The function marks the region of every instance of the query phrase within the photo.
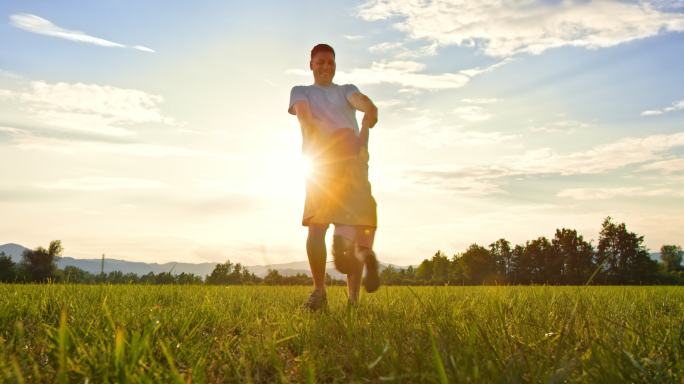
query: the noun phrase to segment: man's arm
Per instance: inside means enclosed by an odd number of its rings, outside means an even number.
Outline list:
[[[311,142],[315,140],[316,137],[318,122],[311,112],[308,102],[303,100],[299,100],[293,106],[293,108],[300,124],[302,133],[302,140],[305,151]]]
[[[317,119],[314,118],[307,101],[300,100],[296,102],[293,106],[295,113],[302,128],[303,134],[310,135],[316,132],[316,128],[318,124]]]
[[[369,97],[359,92],[355,92],[349,96],[349,101],[352,106],[356,109],[364,113],[361,126],[362,129],[367,128],[372,128],[377,123],[378,119],[378,110],[377,108]]]

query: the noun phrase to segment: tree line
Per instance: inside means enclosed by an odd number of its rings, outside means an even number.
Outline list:
[[[389,285],[470,285],[493,284],[539,284],[562,285],[603,284],[617,285],[656,284],[684,284],[684,271],[682,267],[682,248],[675,245],[664,245],[661,249],[661,264],[651,258],[643,243],[644,237],[627,230],[625,223],[616,223],[608,216],[603,222],[598,241],[595,247],[573,229],[557,229],[553,238],[540,237],[514,246],[503,237],[486,247],[473,243],[465,252],[448,257],[439,250],[429,259],[425,259],[416,267],[401,268],[389,267],[381,272],[382,282]]]
[[[304,273],[289,276],[281,275],[279,271],[274,269],[269,270],[266,276],[262,278],[257,276],[239,263],[232,263],[228,261],[216,265],[212,272],[205,277],[190,273],[173,274],[169,272],[163,272],[156,274],[152,272],[142,275],[117,271],[106,273],[94,274],[74,266],[67,266],[63,269],[57,268],[56,264],[60,259],[63,249],[60,241],[56,240],[51,242],[48,248],[39,247],[33,250],[24,250],[21,262],[15,263],[9,256],[0,251],[0,282],[17,283],[44,283],[48,282],[61,283],[94,284],[102,283],[111,284],[176,284],[185,285],[196,284],[219,285],[312,285],[312,278]],[[327,274],[327,280],[329,284],[340,285],[346,284],[343,280],[335,279]]]
[[[603,222],[596,248],[573,229],[557,229],[553,238],[540,237],[514,246],[503,237],[486,247],[473,243],[465,252],[449,257],[439,250],[429,259],[425,259],[416,267],[400,268],[389,266],[381,272],[381,280],[388,285],[470,285],[493,284],[544,284],[559,285],[602,284],[684,284],[684,269],[681,264],[683,253],[679,245],[662,245],[660,263],[653,261],[643,243],[643,237],[627,230],[625,223],[616,223],[608,216]],[[58,269],[56,265],[63,251],[60,240],[54,240],[47,248],[39,247],[33,250],[25,250],[20,263],[16,263],[7,255],[0,253],[0,282],[59,282],[89,284],[105,283],[114,284],[144,284],[273,285],[312,285],[311,277],[302,273],[291,276],[283,276],[276,270],[271,270],[261,279],[239,263],[225,262],[217,265],[206,278],[194,274],[150,273],[140,276],[136,274],[117,271],[107,273],[93,274],[73,266]],[[329,284],[344,285],[344,281],[327,276]]]

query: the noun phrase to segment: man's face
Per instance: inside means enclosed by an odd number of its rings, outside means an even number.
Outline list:
[[[310,68],[313,72],[315,83],[321,85],[330,85],[335,74],[336,66],[334,53],[328,52],[319,52],[315,54],[310,63]]]

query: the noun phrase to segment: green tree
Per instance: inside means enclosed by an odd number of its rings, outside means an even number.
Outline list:
[[[553,284],[560,280],[561,261],[555,256],[550,242],[544,237],[538,238],[527,242],[523,250],[522,259],[526,261],[529,281],[526,282],[537,284]]]
[[[460,263],[463,271],[465,282],[471,284],[489,284],[498,282],[502,282],[501,276],[498,275],[496,261],[489,250],[477,244],[472,244],[461,256],[457,258],[456,262]]]
[[[509,282],[516,284],[529,284],[532,280],[532,262],[529,258],[529,254],[525,251],[525,247],[521,245],[516,245],[512,251],[511,270],[511,275],[509,278]]]
[[[280,274],[278,270],[274,269],[269,269],[267,274],[264,278],[263,280],[264,284],[269,285],[281,285],[282,283],[283,276]]]
[[[5,254],[4,252],[0,252],[0,282],[10,282],[15,281],[16,277],[17,277],[15,264],[11,257]]]
[[[663,245],[660,250],[660,256],[663,263],[667,272],[679,271],[682,267],[683,252],[681,247],[677,245]]]
[[[56,263],[59,259],[63,250],[60,240],[55,240],[50,243],[48,249],[44,249],[43,247],[39,247],[34,250],[24,250],[22,257],[22,266],[26,272],[28,279],[34,282],[44,282],[51,278],[54,278],[57,270]]]
[[[653,282],[657,272],[657,263],[649,257],[648,250],[642,245],[643,237],[627,230],[624,223],[617,224],[612,222],[612,218],[607,217],[603,223],[596,255],[597,264],[601,266],[604,282],[611,284],[640,284]]]
[[[446,255],[440,251],[438,251],[433,256],[431,261],[432,263],[432,283],[435,284],[441,285],[449,283],[449,276],[450,262]]]
[[[581,235],[578,235],[577,231],[563,228],[556,230],[555,236],[552,240],[552,245],[554,250],[554,254],[562,261],[561,270],[562,277],[559,283],[568,284],[583,284],[587,282],[595,267],[593,263],[594,251],[590,243],[586,242]]]
[[[506,239],[501,238],[490,245],[490,252],[494,259],[497,266],[497,274],[503,278],[503,280],[507,282],[511,280],[511,275],[513,271],[513,255],[510,244]]]
[[[201,277],[191,273],[186,273],[184,272],[176,276],[176,281],[178,284],[187,285],[195,285],[200,284],[202,283],[202,279]]]
[[[433,275],[433,263],[429,259],[424,259],[421,263],[416,269],[415,274],[416,278],[429,284],[431,282]]]
[[[229,284],[229,275],[232,270],[232,263],[229,261],[225,261],[227,262],[221,264],[217,264],[211,274],[207,276],[206,281],[207,284],[216,284],[214,285]]]
[[[63,281],[67,283],[81,284],[85,284],[92,283],[96,281],[96,277],[92,274],[84,270],[74,266],[66,266],[63,271],[62,276]]]

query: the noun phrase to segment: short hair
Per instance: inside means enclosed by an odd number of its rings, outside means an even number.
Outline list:
[[[335,55],[335,51],[330,45],[322,43],[315,45],[311,51],[311,60],[317,53],[322,52],[329,52],[333,54],[333,58]]]

